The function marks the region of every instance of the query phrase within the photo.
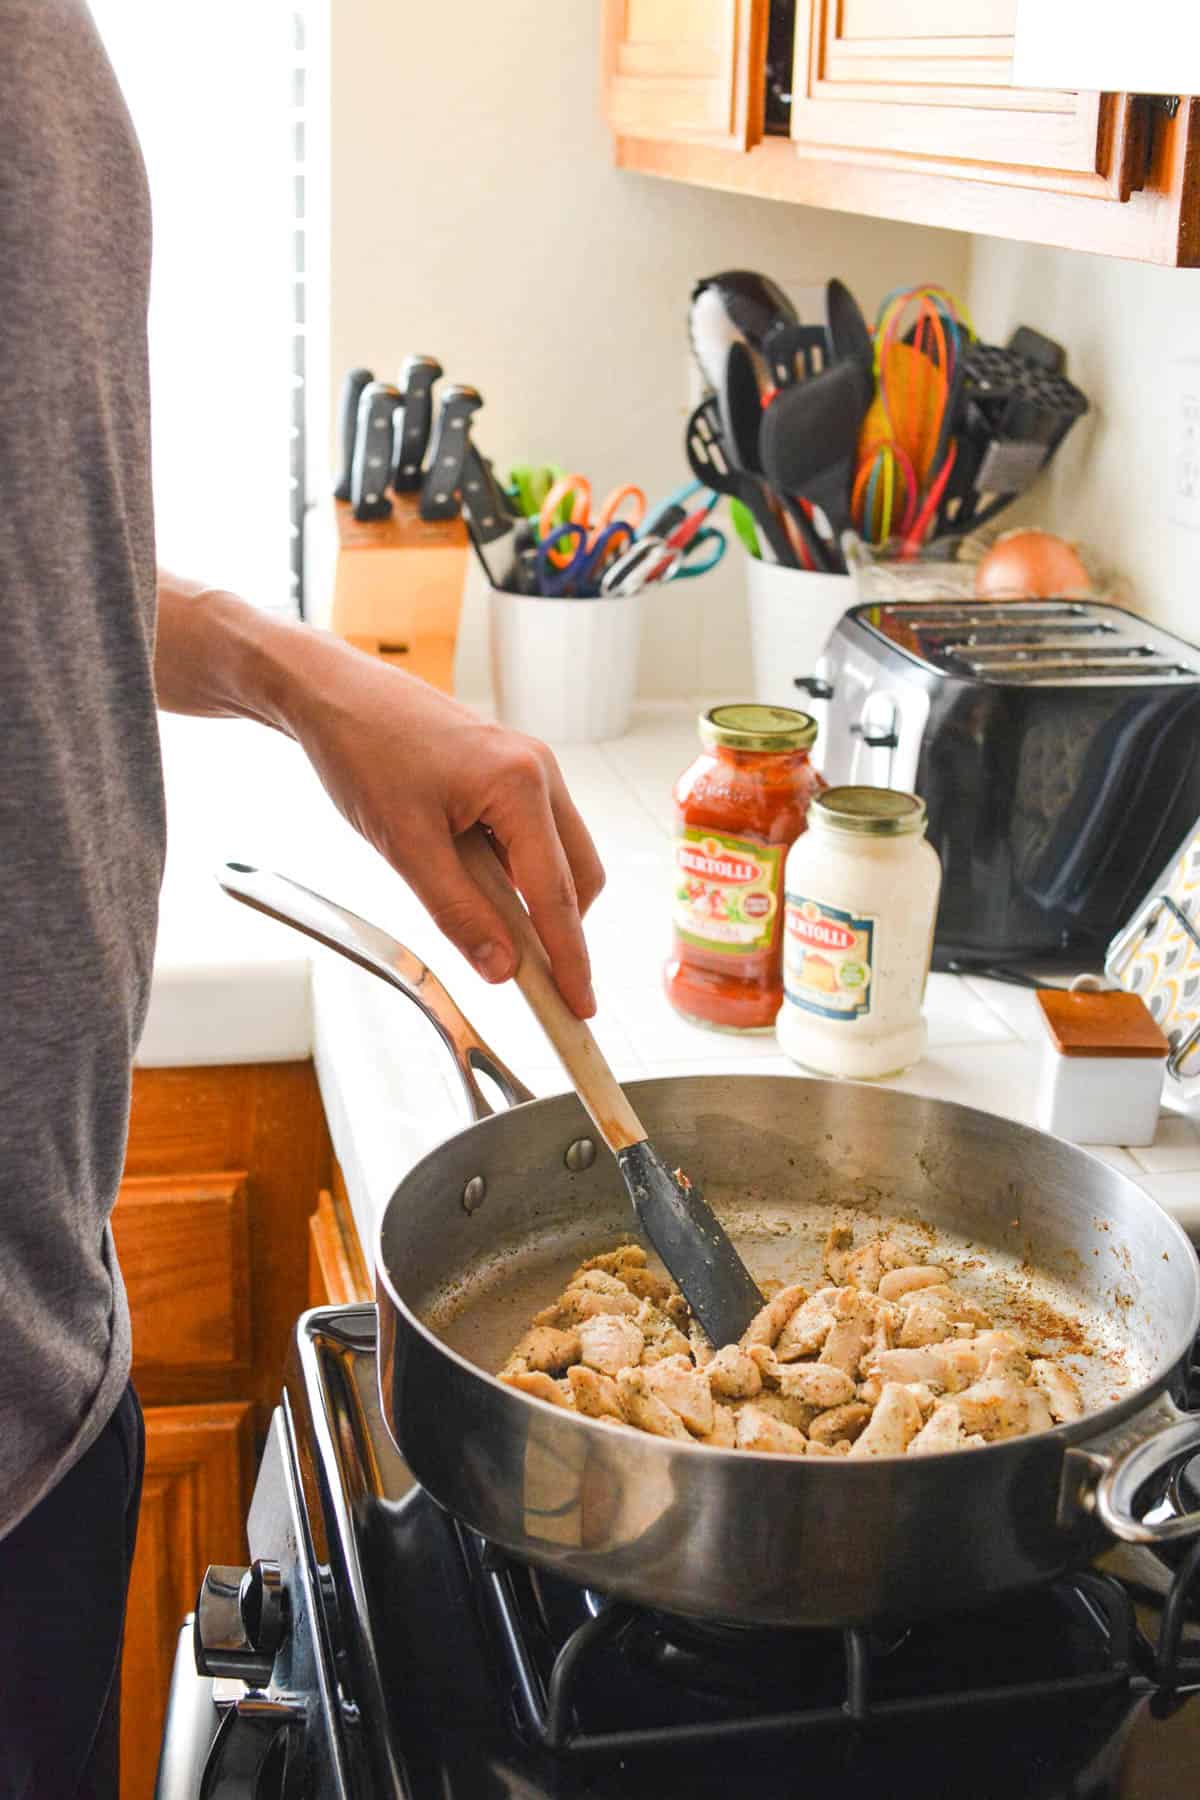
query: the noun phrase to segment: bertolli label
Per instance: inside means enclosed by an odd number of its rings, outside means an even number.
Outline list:
[[[758,953],[769,949],[774,937],[776,917],[779,911],[783,849],[689,826],[674,841],[675,875],[673,913],[676,931],[684,942],[731,955]]]
[[[870,1012],[876,917],[855,915],[789,892],[785,907],[783,971],[786,1001],[818,1015],[837,1020],[860,1018]]]

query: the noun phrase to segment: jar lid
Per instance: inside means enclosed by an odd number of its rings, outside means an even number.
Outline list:
[[[788,752],[811,747],[817,735],[817,722],[809,715],[794,709],[747,703],[717,706],[700,715],[698,726],[701,743],[707,748],[722,747],[745,751]]]
[[[856,835],[877,837],[906,835],[923,831],[926,821],[925,802],[917,796],[902,791],[868,786],[842,786],[827,789],[810,803],[809,819],[831,829]]]

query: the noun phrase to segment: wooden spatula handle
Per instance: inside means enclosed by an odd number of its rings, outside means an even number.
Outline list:
[[[518,959],[515,981],[546,1034],[602,1137],[614,1153],[644,1140],[647,1134],[598,1046],[589,1026],[571,1011],[555,983],[546,953],[527,911],[481,829],[475,827],[456,840],[459,854],[471,877],[497,908],[511,935]]]

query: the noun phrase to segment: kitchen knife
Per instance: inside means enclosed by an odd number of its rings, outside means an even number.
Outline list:
[[[373,381],[364,388],[359,402],[355,449],[352,467],[351,494],[354,516],[358,520],[379,520],[390,516],[392,504],[386,492],[391,465],[394,423],[394,416],[401,397],[398,389],[390,383]]]
[[[432,389],[444,371],[434,357],[414,353],[406,357],[400,371],[400,384],[403,391],[403,411],[396,436],[395,453],[391,474],[391,484],[395,492],[416,492],[422,484],[422,468],[429,441],[433,407]]]
[[[351,497],[352,469],[356,437],[359,403],[363,391],[374,379],[373,372],[366,368],[356,368],[349,371],[343,380],[340,404],[340,446],[341,454],[340,475],[334,490],[334,498],[347,502]]]
[[[518,568],[518,518],[514,517],[496,480],[491,465],[471,440],[468,431],[461,481],[462,506],[475,551],[493,588],[516,589]]]
[[[475,388],[461,384],[449,384],[442,391],[428,469],[421,488],[420,513],[425,520],[443,520],[457,518],[459,510],[459,497],[469,440],[468,426],[470,418],[483,404],[481,395]]]

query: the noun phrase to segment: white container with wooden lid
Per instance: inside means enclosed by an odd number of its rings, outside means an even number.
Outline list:
[[[1038,990],[1036,997],[1045,1034],[1039,1092],[1039,1124],[1042,1129],[1074,1143],[1144,1146],[1155,1141],[1169,1043],[1139,996],[1124,992],[1081,988]]]

